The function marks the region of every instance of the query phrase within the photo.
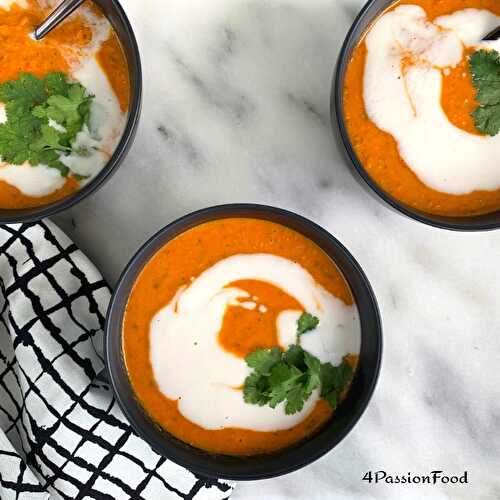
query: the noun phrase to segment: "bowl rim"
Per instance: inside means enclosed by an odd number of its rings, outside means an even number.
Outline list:
[[[23,223],[31,223],[56,214],[70,208],[97,191],[116,171],[121,164],[129,150],[134,140],[140,118],[142,98],[142,70],[140,53],[135,35],[129,20],[119,0],[113,0],[112,4],[124,31],[132,58],[126,58],[128,66],[130,93],[130,99],[126,124],[121,136],[120,140],[111,157],[95,178],[75,192],[66,197],[49,204],[31,208],[11,209],[0,209],[0,224]],[[108,17],[105,8],[100,0],[91,0],[103,10],[104,15]],[[121,38],[113,27],[121,45],[125,45]]]
[[[374,179],[367,172],[358,158],[351,143],[345,120],[343,101],[343,95],[345,72],[352,52],[351,45],[356,46],[368,27],[360,28],[371,8],[381,1],[384,5],[369,19],[368,26],[386,9],[398,0],[368,0],[363,6],[355,18],[344,39],[338,56],[332,86],[330,112],[333,124],[333,130],[338,130],[344,152],[348,157],[350,166],[354,168],[357,177],[369,191],[391,208],[409,218],[436,228],[455,231],[470,232],[495,230],[500,228],[500,220],[475,224],[470,224],[465,221],[484,216],[498,214],[500,219],[500,210],[487,214],[463,217],[451,217],[428,214],[409,207],[392,196],[382,189]],[[358,37],[358,31],[362,32]]]
[[[381,316],[375,295],[368,279],[361,267],[349,251],[330,233],[314,222],[294,212],[268,205],[248,203],[233,203],[212,206],[195,211],[181,217],[166,225],[145,241],[130,260],[121,274],[111,297],[107,312],[104,333],[104,343],[105,379],[109,382],[119,406],[127,420],[138,435],[148,443],[156,452],[195,473],[212,478],[243,481],[265,479],[293,472],[313,462],[330,451],[346,437],[364,413],[374,393],[381,370],[383,344]],[[132,285],[150,260],[167,242],[191,228],[208,221],[234,217],[246,217],[267,220],[265,214],[278,214],[284,218],[288,218],[310,227],[312,231],[324,237],[340,251],[347,260],[351,269],[360,280],[369,298],[374,331],[375,355],[370,362],[373,366],[369,374],[369,383],[362,391],[355,411],[351,413],[348,423],[341,431],[325,440],[314,441],[317,433],[297,444],[295,448],[286,448],[270,454],[237,457],[229,456],[243,463],[258,457],[278,455],[291,449],[307,450],[293,465],[283,464],[276,460],[271,470],[248,471],[235,473],[216,470],[212,467],[193,463],[175,453],[168,454],[147,436],[146,432],[135,420],[125,397],[117,387],[121,376],[119,366],[111,360],[112,351],[117,351],[112,346],[113,325],[118,321],[120,335],[119,346],[122,347],[121,326],[130,289],[126,289],[127,295],[122,312],[116,303],[120,298],[122,287],[131,272],[133,276]],[[168,232],[174,232],[156,248],[155,244]],[[192,450],[191,456],[200,450],[180,442]],[[246,210],[252,211],[252,215],[242,215]],[[205,455],[228,456],[212,454],[201,450]],[[331,256],[343,275],[344,271]],[[132,385],[128,383],[129,390],[133,393]],[[363,330],[360,340],[363,344]],[[315,242],[314,238],[304,235]],[[150,254],[152,247],[156,249]],[[138,263],[141,267],[136,271]],[[234,215],[234,211],[241,212]],[[137,400],[136,405],[141,406]]]

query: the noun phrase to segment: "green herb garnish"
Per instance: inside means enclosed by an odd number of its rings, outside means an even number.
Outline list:
[[[353,367],[344,359],[339,366],[334,366],[330,363],[325,363],[321,365],[320,377],[322,382],[321,393],[321,397],[325,398],[330,404],[333,409],[335,409],[341,395],[352,379],[353,373]]]
[[[271,349],[260,349],[253,352],[247,355],[245,359],[248,366],[254,369],[258,373],[269,377],[272,367],[281,360],[281,350],[277,347],[275,347]]]
[[[28,162],[32,165],[44,164],[59,169],[63,176],[68,176],[69,168],[60,161],[60,157],[71,153],[73,143],[77,135],[89,121],[91,102],[93,98],[81,84],[68,82],[66,75],[55,71],[42,79],[28,73],[21,73],[19,79],[6,82],[0,85],[0,101],[5,103],[7,122],[0,124],[0,158],[7,163],[18,164]]]
[[[262,406],[267,405],[274,409],[279,403],[285,402],[285,414],[290,415],[302,410],[304,404],[315,389],[320,389],[320,395],[335,409],[341,395],[352,379],[353,370],[345,358],[339,366],[335,366],[330,363],[321,363],[320,360],[305,350],[299,344],[293,344],[284,353],[277,347],[269,349],[259,349],[249,354],[245,359],[249,367],[253,368],[253,372],[245,380],[243,393],[245,402]],[[319,319],[305,312],[297,322],[297,332],[298,336],[317,327]]]
[[[315,316],[309,313],[303,312],[299,318],[297,324],[297,334],[299,337],[305,333],[309,331],[313,330],[317,327],[319,323],[319,319]]]
[[[476,89],[476,99],[479,105],[472,113],[477,130],[484,134],[495,136],[500,130],[500,53],[495,50],[478,50],[470,56],[469,62],[473,85]]]

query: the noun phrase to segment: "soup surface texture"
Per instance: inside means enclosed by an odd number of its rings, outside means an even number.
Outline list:
[[[356,307],[348,285],[331,259],[313,242],[291,229],[268,221],[243,218],[230,218],[205,223],[186,231],[165,245],[147,264],[138,277],[128,300],[123,325],[123,340],[125,361],[132,386],[141,404],[157,423],[182,441],[211,452],[238,455],[249,455],[274,451],[300,441],[322,427],[332,415],[332,409],[317,391],[307,400],[302,411],[287,416],[281,403],[275,408],[246,404],[243,398],[242,387],[251,370],[245,363],[244,356],[258,349],[278,346],[284,350],[296,341],[296,327],[299,316],[306,311],[319,317],[319,327],[301,337],[301,346],[321,361],[339,364],[346,355],[350,365],[355,366],[360,344],[360,326]]]
[[[45,205],[66,197],[96,176],[106,163],[114,151],[124,130],[129,98],[129,88],[127,64],[118,39],[107,19],[94,4],[87,2],[58,27],[40,41],[35,41],[32,37],[33,30],[59,2],[39,0],[3,0],[0,4],[0,37],[2,49],[0,59],[0,84],[19,80],[24,73],[42,80],[55,72],[64,74],[69,83],[80,83],[92,99],[87,122],[72,143],[71,151],[60,155],[60,168],[55,168],[44,163],[0,161],[0,208],[9,209],[27,208]],[[0,123],[7,123],[8,107],[4,102],[0,102]],[[49,122],[49,132],[67,132],[52,118]]]
[[[500,50],[500,42],[480,42],[484,35],[500,24],[500,2],[496,0],[404,0],[396,2],[375,20],[353,52],[346,74],[343,101],[347,128],[355,153],[366,171],[381,188],[394,198],[422,212],[457,217],[493,212],[500,208],[500,134],[489,136],[478,133],[471,114],[478,104],[469,66],[469,57],[476,49]]]

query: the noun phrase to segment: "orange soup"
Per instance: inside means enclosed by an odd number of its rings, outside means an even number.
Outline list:
[[[317,358],[318,363],[332,362],[331,366],[348,365],[351,372],[355,367],[359,350],[360,334],[357,312],[349,287],[334,263],[315,243],[290,228],[264,220],[247,218],[228,218],[205,223],[188,230],[166,244],[146,265],[138,277],[128,300],[123,323],[123,350],[130,381],[140,403],[156,422],[174,436],[195,447],[216,453],[236,455],[250,455],[275,451],[301,441],[319,430],[332,416],[333,406],[320,396],[319,388],[313,392],[300,410],[288,415],[284,401],[273,407],[249,403],[244,395],[251,371],[244,358],[251,353],[274,350],[277,357],[297,341],[297,326],[307,313],[314,313],[318,322],[300,336],[300,349]],[[340,395],[339,401],[345,396],[347,385]]]
[[[0,37],[2,48],[0,71],[0,209],[14,209],[35,207],[48,204],[68,196],[96,176],[109,159],[123,133],[129,101],[129,87],[127,63],[116,34],[108,21],[98,7],[88,2],[41,41],[35,41],[32,37],[33,30],[47,15],[57,2],[43,2],[44,7],[35,0],[20,0],[2,3],[5,7],[0,9]],[[12,88],[18,89],[24,86],[32,92],[28,100],[21,91],[14,96],[8,90]],[[67,105],[74,105],[70,113]]]
[[[473,83],[470,57],[477,51],[491,52],[493,45],[480,41],[487,31],[500,24],[500,2],[496,0],[399,0],[373,22],[354,51],[347,69],[343,98],[345,118],[352,146],[362,166],[378,185],[391,196],[406,205],[422,212],[454,217],[469,216],[493,212],[500,209],[500,134],[489,136],[474,122],[473,113],[481,104],[476,98],[477,90]]]

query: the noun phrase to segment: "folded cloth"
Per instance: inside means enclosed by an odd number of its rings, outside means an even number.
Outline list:
[[[31,224],[0,226],[0,500],[78,499],[133,500],[203,499],[217,500],[229,497],[233,486],[222,481],[202,478],[158,455],[133,432],[116,403],[108,385],[94,380],[103,367],[102,353],[103,329],[110,291],[99,272],[66,235],[52,223],[43,221]]]

